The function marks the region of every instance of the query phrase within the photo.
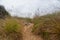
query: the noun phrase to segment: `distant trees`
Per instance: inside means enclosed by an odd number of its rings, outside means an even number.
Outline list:
[[[4,6],[0,5],[0,18],[5,18],[5,16],[10,16],[10,15],[6,10]]]

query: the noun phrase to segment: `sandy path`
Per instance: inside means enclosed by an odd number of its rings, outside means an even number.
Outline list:
[[[42,38],[34,35],[31,33],[31,30],[33,26],[33,24],[31,24],[29,25],[24,27],[23,30],[23,40],[42,40]]]

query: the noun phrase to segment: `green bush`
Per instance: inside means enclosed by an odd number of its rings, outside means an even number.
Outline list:
[[[22,24],[18,23],[17,19],[13,18],[8,18],[10,17],[6,18],[5,20],[0,20],[0,40],[22,40],[22,34],[21,29],[21,25]]]
[[[17,22],[15,21],[17,20],[7,20],[5,24],[5,28],[4,26],[5,31],[9,33],[12,32],[17,32],[19,26]]]

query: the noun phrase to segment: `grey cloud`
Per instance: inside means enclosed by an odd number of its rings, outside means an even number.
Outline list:
[[[26,17],[28,16],[26,15],[31,15],[31,18],[33,14],[34,16],[34,12],[37,11],[35,10],[39,8],[41,13],[41,15],[45,15],[47,11],[48,12],[52,12],[54,10],[55,11],[60,9],[60,1],[58,0],[1,0],[0,3],[0,4],[4,5],[9,12],[13,15],[21,16]],[[43,13],[42,14],[42,12],[43,12]]]

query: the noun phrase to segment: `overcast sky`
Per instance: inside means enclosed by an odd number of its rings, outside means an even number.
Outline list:
[[[4,5],[7,10],[13,15],[24,16],[22,17],[27,17],[27,15],[32,17],[33,16],[35,11],[37,11],[38,7],[41,15],[45,15],[47,13],[45,12],[50,12],[55,11],[60,9],[60,1],[58,0],[0,0],[0,5]]]

